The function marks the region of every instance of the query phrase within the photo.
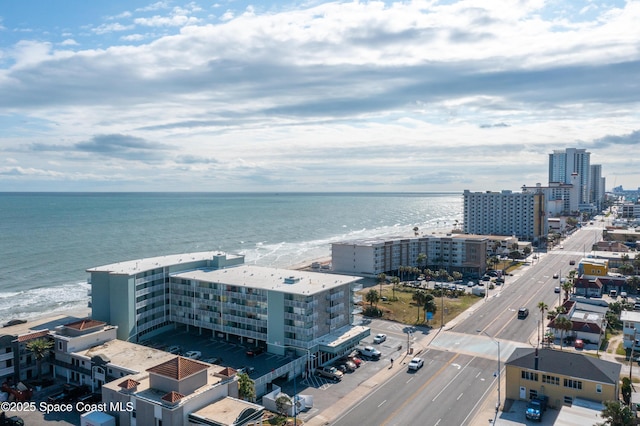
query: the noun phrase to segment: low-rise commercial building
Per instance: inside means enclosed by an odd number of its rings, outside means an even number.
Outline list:
[[[547,395],[550,407],[560,407],[564,405],[571,405],[576,398],[599,402],[618,400],[621,365],[578,353],[567,351],[560,351],[551,349],[517,348],[506,362],[506,398],[517,400],[527,400]]]

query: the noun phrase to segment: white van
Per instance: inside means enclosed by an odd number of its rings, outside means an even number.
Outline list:
[[[617,290],[610,290],[609,295],[612,298],[617,298]]]

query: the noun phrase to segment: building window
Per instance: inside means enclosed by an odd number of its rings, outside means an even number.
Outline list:
[[[582,388],[582,382],[580,381],[569,379],[564,379],[564,387],[581,390]]]
[[[535,373],[527,371],[521,371],[521,375],[522,379],[527,380],[534,381],[538,381],[538,373]]]
[[[571,406],[572,404],[572,397],[570,396],[564,396],[564,404],[567,405]]]
[[[602,393],[602,385],[600,384],[596,384],[596,392],[598,393]]]
[[[542,381],[543,383],[552,384],[558,386],[559,386],[559,377],[546,375],[547,374],[543,374],[542,377]]]

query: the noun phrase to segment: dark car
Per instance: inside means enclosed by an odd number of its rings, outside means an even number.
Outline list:
[[[264,352],[264,348],[260,347],[256,347],[251,349],[246,352],[246,355],[249,356],[253,357],[261,354]]]
[[[523,308],[519,308],[518,313],[518,319],[524,319],[528,316],[529,312],[528,308],[521,307]]]
[[[16,325],[23,324],[27,323],[27,320],[19,319],[14,319],[7,322],[2,326],[4,327],[8,327]]]

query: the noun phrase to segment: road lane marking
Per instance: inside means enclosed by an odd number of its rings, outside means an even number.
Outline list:
[[[426,387],[430,385],[433,380],[441,373],[452,363],[454,362],[456,358],[462,354],[457,353],[434,374],[414,393],[411,397],[406,399],[403,404],[390,414],[380,425],[387,425],[391,420],[399,412],[404,409],[404,407],[413,401]],[[441,418],[436,424],[436,425],[440,422]]]
[[[432,399],[432,402],[436,402],[435,401],[448,387],[463,371],[476,357],[474,357],[463,367],[465,368],[460,369],[459,373],[456,374],[452,380],[450,380],[448,384]],[[452,364],[455,365],[457,364]]]
[[[387,400],[385,400],[379,404],[378,407],[379,408],[387,402]]]
[[[411,382],[414,378],[415,377],[412,377],[406,381],[407,384]]]
[[[461,393],[457,398],[456,400],[459,401],[457,400],[461,400],[460,399],[463,395],[463,393]]]

